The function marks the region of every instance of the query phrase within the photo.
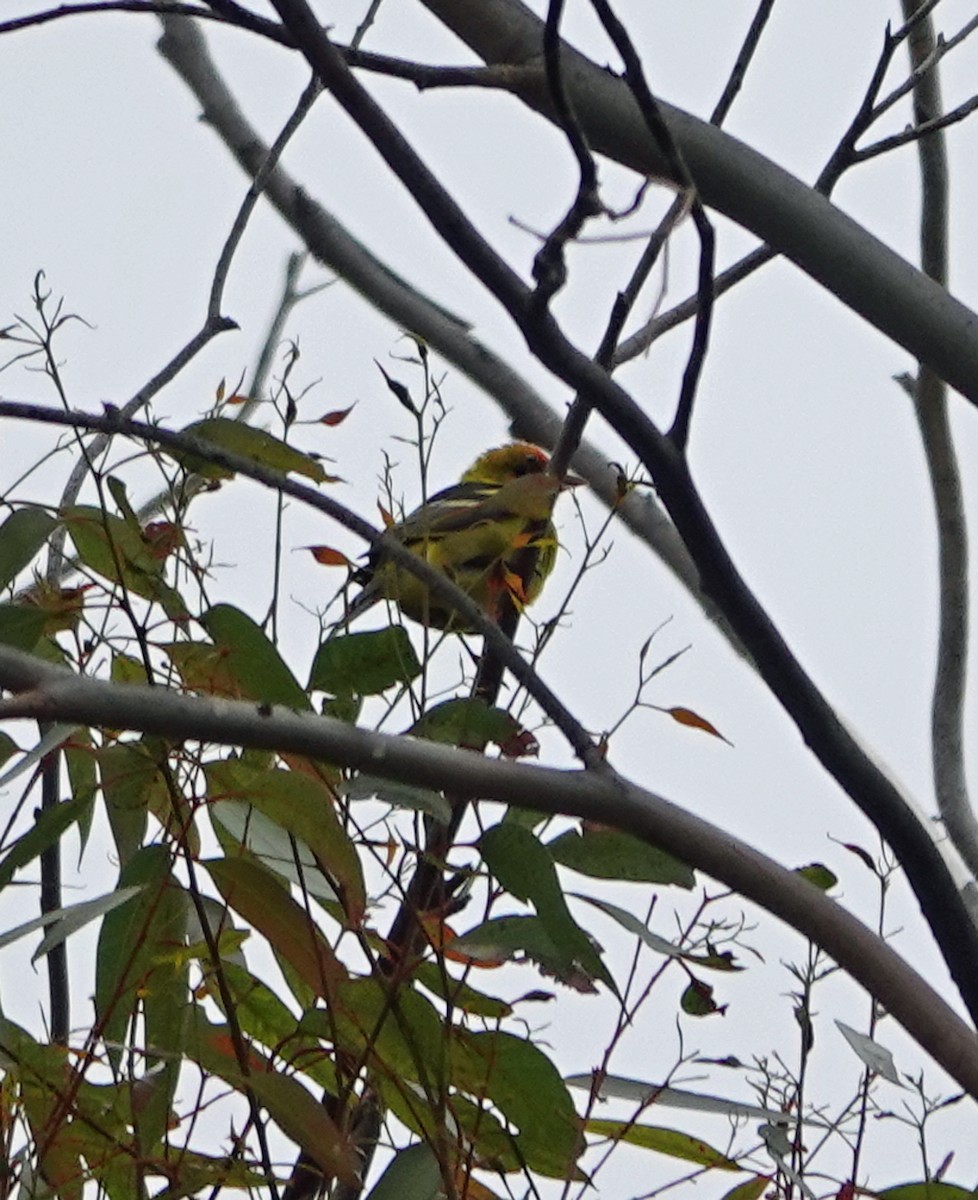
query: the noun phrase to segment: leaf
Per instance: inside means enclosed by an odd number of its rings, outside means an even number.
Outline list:
[[[282,1131],[292,1140],[322,1169],[326,1176],[352,1187],[357,1181],[357,1157],[353,1147],[328,1115],[323,1105],[295,1078],[276,1072],[252,1074],[249,1081],[256,1097]]]
[[[122,903],[139,889],[129,889],[110,893],[102,897],[70,906],[62,907],[40,915],[0,935],[0,949],[47,925],[57,924],[58,928],[47,935],[32,957],[32,963],[48,952],[53,946],[62,942],[73,932]]]
[[[5,732],[0,731],[0,767],[16,754],[20,753],[20,749],[16,742]]]
[[[21,604],[1,604],[0,609],[0,643],[28,652],[33,651],[45,630],[46,617],[43,611],[33,606]]]
[[[822,863],[812,863],[795,869],[795,873],[806,879],[820,890],[827,892],[838,883],[838,877]]]
[[[278,1060],[288,1065],[301,1068],[303,1074],[328,1090],[335,1092],[339,1086],[335,1066],[331,1058],[323,1054],[319,1041],[310,1037],[301,1037],[296,1034],[296,1016],[269,986],[253,975],[243,966],[225,960],[221,967],[224,984],[232,999],[237,1022],[242,1031],[274,1052]],[[223,997],[211,971],[208,980],[208,995],[223,1012]]]
[[[430,1147],[424,1143],[416,1143],[397,1152],[387,1166],[379,1179],[368,1195],[367,1200],[436,1200],[442,1190],[442,1178],[439,1163]]]
[[[346,971],[309,915],[269,873],[247,859],[224,859],[203,861],[218,890],[230,907],[247,921],[267,939],[278,954],[282,955],[298,973],[303,982],[319,996],[326,998],[346,977]]]
[[[238,682],[245,697],[269,704],[278,704],[300,711],[310,709],[309,698],[262,629],[242,611],[228,604],[218,604],[209,609],[199,620],[224,657],[224,666]]]
[[[127,901],[105,915],[99,936],[96,957],[95,1005],[97,1018],[102,1025],[108,1055],[117,1068],[124,1054],[124,1041],[130,1018],[140,999],[148,997],[154,989],[163,986],[168,1004],[173,1004],[172,971],[168,963],[175,947],[185,942],[187,897],[172,875],[170,855],[162,845],[152,845],[140,849],[120,873],[118,888],[138,888],[137,892]]]
[[[82,820],[89,810],[91,798],[83,794],[40,812],[32,829],[16,841],[0,864],[0,890],[8,885],[17,870],[31,862],[45,850],[56,843],[71,825]]]
[[[47,954],[56,946],[62,944],[69,936],[94,920],[105,915],[138,893],[139,887],[118,889],[101,897],[53,910],[28,923],[32,925],[46,925],[55,923],[55,927],[49,930],[32,956],[32,963]],[[5,944],[6,938],[12,937],[9,933],[0,939],[0,944]]]
[[[871,1038],[857,1031],[836,1018],[835,1023],[853,1050],[869,1070],[892,1083],[902,1087],[901,1082],[890,1051]]]
[[[205,768],[209,799],[238,802],[267,818],[308,851],[308,866],[313,874],[320,874],[330,883],[331,898],[339,898],[352,927],[362,924],[366,906],[365,886],[358,853],[337,817],[334,794],[323,780],[297,771],[259,769],[239,760],[209,763]],[[295,856],[286,837],[287,864],[294,871]],[[218,816],[227,827],[224,814]]]
[[[447,824],[451,818],[452,812],[451,806],[441,793],[412,785],[400,783],[360,772],[342,786],[342,793],[347,800],[355,801],[375,798],[394,807],[421,812],[434,818],[443,824]]]
[[[475,962],[491,966],[498,965],[524,955],[539,965],[544,973],[581,992],[596,992],[590,976],[581,970],[576,960],[557,947],[539,916],[514,916],[493,917],[452,941],[448,947],[454,954],[463,955]]]
[[[339,426],[349,415],[357,404],[354,404],[344,409],[331,411],[318,418],[318,423],[331,427]]]
[[[592,905],[611,917],[626,930],[636,935],[649,948],[668,957],[677,958],[711,969],[722,971],[736,971],[744,969],[735,965],[733,955],[728,951],[703,954],[695,954],[684,950],[649,930],[641,920],[622,908],[602,899],[574,893],[577,898]]]
[[[57,520],[42,508],[24,507],[14,510],[0,526],[0,588],[4,588],[13,581],[43,547],[58,524]]]
[[[375,358],[375,364],[383,376],[389,389],[403,407],[414,416],[419,416],[418,411],[408,389],[404,384],[390,376]]]
[[[95,753],[108,817],[120,862],[124,867],[144,844],[150,805],[168,799],[168,791],[165,778],[158,763],[143,741],[117,743],[99,748]]]
[[[323,691],[335,696],[352,695],[363,696],[379,694],[396,685],[408,684],[420,674],[421,666],[404,626],[395,625],[376,631],[339,635],[324,641],[318,649],[310,674],[309,691]]]
[[[181,432],[258,464],[286,474],[293,473],[302,475],[317,483],[324,482],[326,476],[322,466],[308,455],[265,431],[234,419],[215,417],[197,421],[185,427]],[[220,464],[191,453],[178,453],[167,451],[188,470],[208,478],[231,478],[234,472]]]
[[[513,1012],[511,1004],[499,998],[488,995],[476,989],[468,982],[451,977],[438,963],[423,961],[416,966],[412,972],[414,980],[454,1008],[471,1015],[486,1017],[496,1021],[501,1020]]]
[[[691,889],[695,884],[695,876],[692,870],[673,856],[634,837],[608,828],[585,827],[582,831],[569,830],[546,844],[555,862],[590,877],[613,880],[673,885]]]
[[[487,865],[501,885],[519,899],[532,903],[556,948],[567,960],[567,965],[577,964],[591,976],[600,979],[614,992],[616,988],[615,983],[587,935],[577,924],[571,915],[559,883],[553,860],[548,851],[533,833],[514,823],[503,823],[487,830],[479,840],[480,850]]]
[[[874,1193],[878,1200],[974,1200],[978,1192],[949,1183],[924,1180],[893,1186]]]
[[[738,1171],[742,1169],[739,1164],[700,1139],[676,1130],[622,1121],[591,1118],[585,1124],[585,1132],[608,1137],[617,1142],[623,1142],[706,1167],[730,1171]]]
[[[720,739],[730,746],[734,745],[708,721],[690,709],[682,707],[673,707],[659,710],[671,716],[676,722],[689,727],[698,729]]]
[[[113,583],[121,584],[129,591],[149,601],[159,603],[171,620],[182,622],[189,620],[189,613],[180,595],[163,578],[162,564],[156,559],[143,539],[141,531],[133,527],[124,519],[91,506],[75,506],[63,509],[61,515],[81,561],[92,571]]]
[[[38,743],[0,777],[0,788],[4,787],[16,778],[39,763],[47,754],[63,745],[80,727],[75,725],[59,724],[50,727]]]
[[[579,1177],[574,1166],[584,1146],[577,1115],[568,1090],[550,1059],[531,1041],[497,1030],[473,1034],[460,1030],[458,1040],[466,1055],[468,1066],[464,1080],[457,1079],[473,1096],[488,1098],[518,1132],[515,1139],[520,1156],[529,1168],[552,1178],[571,1179]]]
[[[696,978],[690,980],[683,992],[681,999],[681,1006],[683,1011],[692,1016],[701,1017],[709,1016],[718,1013],[723,1016],[726,1011],[726,1006],[719,1006],[714,999],[714,990],[712,986]]]
[[[319,545],[304,547],[311,552],[316,562],[325,566],[337,566],[351,568],[353,564],[349,558],[343,552],[327,546]]]
[[[520,725],[511,715],[503,710],[489,705],[479,697],[446,700],[423,713],[409,731],[410,735],[439,743],[481,750],[490,742],[505,747],[520,731]]]
[[[737,1185],[724,1194],[721,1200],[761,1200],[771,1183],[772,1176],[758,1175]]]
[[[248,1066],[247,1075],[243,1072],[230,1028],[209,1023],[199,1008],[194,1010],[194,1024],[187,1051],[207,1071],[217,1075],[241,1093],[252,1092],[283,1132],[300,1146],[327,1175],[351,1183],[355,1181],[356,1159],[353,1149],[320,1102],[312,1096],[298,1080],[273,1069],[267,1059],[246,1043],[244,1049]]]
[[[772,1123],[791,1124],[797,1121],[796,1115],[710,1095],[691,1092],[669,1086],[612,1075],[605,1075],[598,1080],[597,1094],[599,1099],[621,1099],[643,1105],[655,1104],[727,1116],[766,1120]],[[591,1093],[595,1088],[595,1080],[591,1073],[568,1076],[565,1081],[569,1087],[579,1088]]]

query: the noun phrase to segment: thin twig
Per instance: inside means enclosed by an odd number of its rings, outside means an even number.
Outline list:
[[[692,344],[685,368],[675,417],[667,436],[682,454],[686,451],[694,401],[708,346],[714,296],[713,287],[715,252],[715,235],[686,164],[646,80],[641,61],[625,29],[606,0],[592,0],[592,4],[625,65],[625,77],[651,134],[667,161],[673,178],[679,181],[691,197],[690,210],[700,241],[697,293],[697,307]]]
[[[765,27],[772,12],[775,0],[759,0],[759,4],[724,89],[710,117],[710,123],[718,126],[722,125],[743,85],[747,70],[755,54]]]

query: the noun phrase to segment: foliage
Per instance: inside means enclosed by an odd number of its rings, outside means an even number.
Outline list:
[[[56,709],[58,683],[14,687],[5,714],[38,724],[35,741],[23,747],[5,732],[0,740],[4,787],[28,779],[0,842],[0,893],[8,896],[35,871],[46,884],[41,915],[10,923],[0,948],[42,934],[33,959],[46,959],[52,975],[49,1031],[0,1017],[0,1193],[115,1199],[233,1192],[483,1198],[518,1190],[564,1195],[594,1186],[612,1153],[670,1167],[669,1182],[695,1181],[736,1200],[765,1194],[811,1196],[815,1181],[850,1197],[868,1170],[877,1187],[886,1164],[867,1167],[870,1117],[911,1128],[921,1147],[922,1177],[874,1194],[903,1200],[971,1195],[928,1160],[925,1135],[937,1114],[963,1099],[934,1095],[923,1074],[908,1075],[888,1049],[884,1014],[871,996],[868,1014],[835,1020],[853,1081],[838,1112],[816,1097],[812,1077],[824,1045],[816,1018],[822,995],[833,1001],[834,963],[814,941],[787,967],[796,1044],[714,1059],[685,1048],[690,1033],[744,1000],[771,926],[696,872],[703,847],[687,842],[688,857],[628,825],[629,792],[608,763],[615,733],[642,708],[667,716],[690,741],[727,743],[708,715],[647,699],[654,682],[679,653],[649,666],[652,634],[637,655],[638,685],[621,716],[593,737],[554,701],[495,630],[477,648],[466,637],[405,625],[395,607],[382,627],[365,633],[316,613],[317,638],[288,637],[281,571],[284,500],[309,503],[361,535],[376,534],[331,496],[339,477],[326,471],[299,418],[308,411],[291,348],[274,383],[258,376],[246,396],[220,383],[210,408],[179,430],[136,420],[150,397],[141,393],[129,412],[73,413],[57,352],[69,318],[38,275],[32,300],[36,316],[4,331],[14,359],[40,367],[62,407],[54,415],[25,414],[70,427],[79,484],[28,499],[24,479],[4,493],[0,528],[0,646],[109,684],[115,706],[97,721]],[[609,517],[596,533],[583,518],[575,575],[547,620],[500,601],[499,626],[532,644],[524,659],[533,665],[552,646],[574,648],[573,593],[609,553],[609,523],[643,489],[646,472],[674,501],[684,553],[703,576],[709,520],[680,484],[713,298],[712,230],[699,192],[647,90],[633,48],[604,3],[594,5],[625,64],[628,87],[684,201],[650,240],[593,364],[548,319],[550,301],[564,284],[566,250],[600,209],[593,163],[550,42],[546,91],[579,161],[580,192],[559,227],[542,243],[526,293],[496,265],[483,270],[545,363],[579,392],[568,425],[572,452],[592,404],[616,420],[610,368],[622,329],[662,245],[687,207],[701,238],[695,338],[670,434],[630,442],[641,467],[615,467]],[[885,813],[877,821],[890,843],[876,858],[855,840],[845,845],[847,877],[816,861],[796,868],[800,892],[812,910],[846,878],[870,879],[875,890],[875,926],[886,933],[892,876],[906,871],[959,984],[969,945],[940,923],[931,842]],[[276,498],[275,560],[261,570],[272,581],[268,612],[255,612],[255,595],[224,596],[212,565],[222,560],[197,523],[211,494],[233,497],[245,517],[255,481]],[[376,748],[371,762],[302,752],[282,734],[282,714],[309,730],[334,718],[352,737],[365,730],[392,730],[459,778],[439,787],[392,767]],[[484,800],[461,766],[485,757],[525,776],[552,723],[560,728],[584,768],[565,767],[567,804]],[[428,469],[448,409],[424,337],[414,338],[399,368],[412,385],[381,368],[428,494]],[[809,734],[810,680],[780,681],[795,660],[766,658],[718,550],[721,616],[732,641]],[[565,1077],[540,1007],[601,1012],[611,1031],[594,1070]],[[58,852],[76,846],[87,865],[109,845],[115,879],[83,902],[53,901],[60,887]],[[639,1024],[656,1036],[680,1029],[676,1063],[666,1079],[635,1078],[617,1067]],[[58,960],[68,939],[91,936],[91,1020],[70,1021]],[[177,694],[202,702],[187,709],[200,723],[177,729],[129,718],[126,697]],[[581,776],[621,785],[623,807],[589,818],[570,794]],[[301,6],[275,5],[293,40],[328,61],[330,47],[303,33]],[[826,188],[857,158],[855,142],[878,116],[869,99]],[[333,582],[351,565],[344,550],[310,546],[316,565]],[[694,1067],[739,1080],[721,1097],[680,1077]],[[272,731],[268,740],[206,724],[254,716]],[[449,212],[421,165],[392,165]],[[869,768],[848,791],[866,810],[865,793],[889,795]],[[310,422],[330,434],[354,418],[352,405]],[[372,129],[369,97],[349,92],[346,109]],[[388,526],[399,507],[391,468],[380,510]],[[192,354],[178,354],[155,386],[177,379]],[[131,498],[152,478],[158,498],[138,511]],[[214,302],[200,340],[228,327]],[[270,33],[232,6],[213,4],[216,13]],[[886,65],[911,28],[888,35]]]

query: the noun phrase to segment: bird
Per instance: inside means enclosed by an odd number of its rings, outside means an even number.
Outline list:
[[[561,480],[549,472],[549,455],[538,446],[521,440],[485,451],[462,475],[459,482],[431,496],[420,507],[389,527],[388,534],[461,587],[492,621],[499,621],[507,601],[521,610],[537,598],[556,562],[558,542],[551,516],[558,493],[583,481],[571,476]],[[363,586],[338,625],[343,628],[382,598],[394,602],[403,615],[424,626],[461,634],[479,632],[474,625],[428,588],[427,584],[384,554],[383,546],[371,551],[366,564],[353,573],[353,581]]]

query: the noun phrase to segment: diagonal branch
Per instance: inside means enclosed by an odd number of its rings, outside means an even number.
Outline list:
[[[552,316],[539,312],[522,280],[493,251],[390,119],[355,79],[304,0],[273,0],[323,84],[358,125],[446,242],[511,315],[541,363],[574,389],[587,393],[594,405],[641,458],[698,567],[704,587],[720,605],[774,695],[779,699],[820,761],[887,840],[901,862],[972,1018],[978,1021],[978,982],[973,967],[978,958],[978,934],[940,855],[899,790],[862,749],[792,653],[785,640],[737,571],[698,493],[684,456],[658,429],[627,392],[566,339]],[[645,158],[649,155],[648,137],[643,142]]]

